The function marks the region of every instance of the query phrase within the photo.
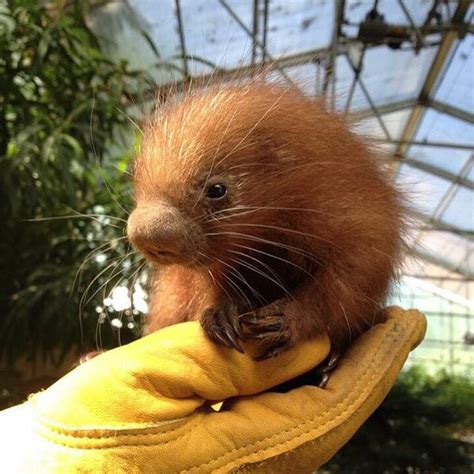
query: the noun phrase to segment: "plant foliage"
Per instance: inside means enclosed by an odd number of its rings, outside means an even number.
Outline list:
[[[19,0],[0,3],[0,217],[3,227],[0,242],[0,355],[11,360],[24,355],[34,360],[38,355],[52,357],[84,342],[82,350],[93,348],[100,340],[106,345],[120,335],[106,323],[109,314],[101,309],[105,291],[135,268],[123,237],[124,219],[130,200],[126,170],[130,156],[130,123],[124,111],[132,101],[139,100],[141,90],[149,87],[147,76],[142,72],[129,70],[125,62],[117,64],[109,60],[101,53],[96,39],[85,23],[82,8],[84,1],[50,3]],[[124,325],[121,335],[127,338],[134,337],[135,325],[131,331]],[[135,314],[128,314],[131,328]]]
[[[344,448],[325,466],[325,470],[334,473],[446,473],[467,474],[474,471],[474,449],[471,441],[474,431],[474,383],[467,378],[441,373],[436,376],[428,375],[423,369],[415,367],[401,374],[400,378],[386,399]]]

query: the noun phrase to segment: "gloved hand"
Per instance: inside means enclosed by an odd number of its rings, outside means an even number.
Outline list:
[[[2,471],[10,473],[144,473],[271,472],[300,473],[313,471],[332,457],[377,407],[389,391],[409,353],[423,338],[427,321],[419,312],[390,308],[388,321],[365,333],[344,356],[324,389],[313,386],[303,386],[284,393],[265,391],[310,369],[326,358],[330,348],[326,337],[302,344],[274,359],[256,363],[251,357],[212,343],[204,335],[198,323],[190,322],[167,328],[126,346],[104,353],[72,371],[47,390],[31,397],[28,402],[0,413],[0,446]],[[223,412],[211,410],[210,403],[229,399]]]

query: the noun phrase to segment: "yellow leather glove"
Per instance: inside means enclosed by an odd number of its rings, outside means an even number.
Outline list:
[[[377,326],[358,339],[339,364],[325,389],[305,385],[287,393],[263,392],[308,370],[325,359],[330,349],[326,336],[304,344],[274,359],[256,363],[250,356],[211,343],[204,335],[198,323],[192,322],[167,328],[126,346],[104,353],[72,371],[47,390],[35,395],[22,405],[0,412],[0,471],[11,473],[176,473],[239,472],[300,473],[313,471],[332,457],[349,439],[386,396],[411,350],[422,340],[425,330],[425,317],[416,311],[390,308],[388,322]],[[213,412],[208,403],[231,398],[225,411]]]

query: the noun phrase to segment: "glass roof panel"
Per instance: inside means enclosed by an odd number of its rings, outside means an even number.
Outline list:
[[[457,43],[443,78],[435,94],[435,99],[449,104],[464,110],[470,113],[474,111],[474,35],[467,35],[465,39]]]
[[[180,79],[182,75],[178,68],[182,69],[183,61],[179,58],[180,50],[174,3],[172,0],[164,0],[157,5],[153,0],[131,0],[127,2],[109,2],[94,9],[94,14],[88,18],[92,28],[96,30],[101,41],[101,47],[110,59],[117,60],[127,60],[131,68],[147,70],[154,78],[158,84]],[[169,67],[156,67],[160,61],[165,62]],[[154,45],[155,52],[146,39],[146,34]]]
[[[469,150],[450,148],[445,148],[430,146],[411,145],[408,150],[407,156],[421,162],[426,163],[455,174],[458,174],[469,159],[471,154]]]
[[[450,202],[450,203],[442,215],[442,220],[461,229],[474,230],[474,192],[468,188],[460,186],[455,195]]]
[[[422,119],[419,127],[415,135],[415,140],[419,141],[451,143],[457,143],[472,146],[474,149],[474,125],[468,123],[464,121],[429,108],[425,113]]]
[[[252,40],[232,16],[217,2],[210,2],[206,0],[181,0],[181,13],[187,54],[205,59],[221,68],[230,69],[249,64],[251,60]],[[251,32],[252,31],[253,15],[253,3],[245,0],[233,0],[227,2],[230,7]],[[191,72],[196,75],[209,72],[209,67],[194,60]]]
[[[113,30],[114,56],[125,55],[134,67],[152,68],[159,59],[142,35],[144,29],[155,44],[160,57],[182,68],[181,46],[175,0],[130,0],[130,2],[113,2],[99,8],[106,13],[98,31]],[[252,64],[252,40],[218,0],[180,0],[186,54],[195,58],[188,62],[190,72],[194,75],[208,74],[214,65],[231,69]],[[434,46],[422,48],[417,55],[406,41],[399,50],[380,45],[366,48],[361,79],[376,107],[383,107],[403,101],[402,106],[413,107],[411,101],[417,100],[438,48]],[[267,35],[268,52],[274,57],[292,55],[330,46],[334,20],[334,2],[330,0],[273,0],[268,2]],[[462,148],[427,146],[431,143],[462,144],[474,147],[474,125],[429,108],[422,116],[413,140],[428,144],[410,146],[406,153],[408,157],[454,174],[460,173],[470,156],[471,151]],[[446,61],[446,70],[434,95],[435,100],[472,113],[474,107],[474,36],[466,35],[453,50],[450,61]],[[362,50],[361,44],[352,41],[348,57],[341,51],[336,60],[336,108],[345,112],[350,95],[350,112],[368,111],[371,116],[355,124],[356,131],[384,141],[386,137],[378,119],[370,111],[370,104],[360,83],[353,84],[354,73],[348,59],[357,62]],[[402,163],[396,180],[408,193],[415,208],[429,216],[435,211],[444,195],[454,184],[450,181]],[[472,267],[472,256],[461,255],[467,241],[455,235],[437,231],[423,231],[423,241],[432,256],[443,255],[449,265],[461,263],[464,269]],[[445,208],[440,220],[452,225],[473,228],[473,191],[460,187]],[[305,64],[285,69],[286,73],[309,96],[321,92],[326,72],[325,59],[318,65],[310,60]],[[374,0],[346,0],[344,32],[350,32],[349,39],[357,37],[359,24],[374,6]],[[401,139],[412,108],[380,115],[393,140]],[[398,0],[379,0],[377,8],[389,24],[409,25],[409,21]],[[254,2],[247,0],[226,0],[228,4],[250,32],[254,30]],[[433,4],[432,0],[403,0],[416,24],[423,24]],[[459,2],[440,2],[439,9],[444,21],[452,16]],[[258,39],[262,42],[264,22],[264,1],[259,4]],[[162,70],[158,82],[180,78],[179,74],[168,74]],[[277,69],[273,68],[269,75],[284,81]],[[384,143],[381,147],[393,152],[397,145]],[[134,15],[124,14],[124,5],[131,5]],[[472,168],[467,178],[474,180]],[[258,48],[257,60],[263,59]]]
[[[317,66],[311,62],[293,67],[284,68],[285,72],[290,79],[294,81],[302,92],[309,96],[319,95],[322,81],[322,76],[318,80],[317,73]],[[276,74],[270,73],[270,77],[274,76],[278,81],[282,82],[285,80],[276,69]]]
[[[272,0],[269,5],[268,26],[268,50],[275,57],[303,52],[309,50],[328,47],[331,41],[334,21],[334,2],[330,0],[321,0],[314,2],[303,0]]]
[[[353,71],[345,55],[339,55],[336,60],[335,68],[336,72],[335,90],[336,92],[336,108],[340,110],[345,110],[349,94],[350,89],[353,81],[354,75]],[[360,108],[366,108],[364,105]],[[366,106],[368,107],[368,103],[366,102]]]
[[[406,109],[398,111],[384,114],[381,114],[381,118],[393,141],[400,138],[409,117],[412,109]],[[371,139],[387,140],[387,138],[384,131],[377,118],[373,116],[367,118],[356,122],[353,128],[355,132],[359,133]],[[385,151],[390,157],[396,149],[396,144],[395,144],[382,141],[377,143],[378,148]]]
[[[354,132],[359,134],[364,137],[368,137],[384,139],[386,138],[384,131],[378,120],[375,117],[371,116],[367,118],[356,122],[352,124],[352,128]]]
[[[473,273],[474,262],[468,253],[474,251],[474,244],[468,240],[451,233],[443,232],[444,233],[437,232],[425,231],[422,232],[418,241],[417,248],[423,253],[433,255],[438,260],[442,262],[446,262],[447,266],[453,270],[458,270],[467,273]]]
[[[353,112],[360,110],[366,110],[370,109],[370,104],[365,94],[362,89],[361,85],[357,82],[354,88],[353,92],[352,97],[349,98],[350,90],[345,94],[347,95],[345,104],[345,108],[347,108],[350,99],[350,111]]]
[[[423,49],[418,54],[410,50],[393,50],[386,46],[378,46],[366,49],[361,77],[373,101],[377,105],[417,98],[436,52],[436,48],[431,47]],[[358,98],[354,96],[354,102],[357,103]]]
[[[442,198],[451,185],[451,182],[426,172],[422,171],[403,163],[400,167],[397,179],[397,184],[406,192],[409,202],[413,208],[426,215],[431,216]]]

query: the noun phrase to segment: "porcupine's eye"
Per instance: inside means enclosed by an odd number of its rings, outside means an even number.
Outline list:
[[[211,185],[207,190],[206,196],[210,199],[216,200],[221,199],[226,195],[227,191],[227,189],[225,185],[220,183],[216,183],[216,184]]]

